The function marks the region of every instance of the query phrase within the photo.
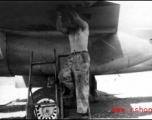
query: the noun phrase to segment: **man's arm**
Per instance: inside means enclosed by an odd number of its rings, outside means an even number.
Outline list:
[[[73,9],[69,9],[70,13],[72,16],[74,20],[74,22],[75,22],[79,25],[84,29],[85,29],[89,28],[88,23],[82,19],[80,17]]]
[[[68,34],[68,29],[67,28],[63,28],[62,25],[62,17],[60,12],[58,12],[57,21],[57,25],[56,23],[57,29],[58,30],[65,34]]]

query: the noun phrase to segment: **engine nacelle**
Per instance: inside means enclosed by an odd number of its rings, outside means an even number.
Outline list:
[[[67,36],[63,35],[58,36],[56,35],[22,35],[10,33],[6,33],[0,32],[0,46],[2,53],[0,56],[4,57],[0,61],[0,76],[21,75],[29,75],[30,59],[31,53],[33,50],[33,62],[46,62],[53,61],[55,58],[54,53],[54,49],[56,49],[57,56],[60,55],[65,55],[70,54],[70,46],[69,41]],[[148,60],[152,59],[152,45],[147,41],[131,36],[126,34],[116,33],[111,34],[109,33],[105,33],[99,34],[89,36],[88,50],[90,55],[91,61],[91,66],[90,71],[95,75],[114,73],[122,70],[136,65],[144,62]],[[55,65],[38,65],[33,67],[32,71],[33,75],[54,75],[55,69]],[[63,64],[65,58],[61,58],[61,68]]]

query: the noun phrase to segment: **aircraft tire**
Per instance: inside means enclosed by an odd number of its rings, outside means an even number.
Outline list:
[[[36,106],[30,106],[29,109],[29,116],[28,114],[29,119],[58,119],[58,117],[59,111],[58,106],[52,107],[39,107],[35,105]],[[33,93],[33,97],[34,103],[44,103],[55,102],[55,89],[53,88],[43,88],[41,89],[40,89]],[[32,102],[33,104],[31,96],[29,99],[29,103],[31,104]],[[49,112],[46,113],[44,112],[45,110]]]

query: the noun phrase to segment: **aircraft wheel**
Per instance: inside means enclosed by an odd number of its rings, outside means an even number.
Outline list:
[[[34,106],[30,106],[29,109],[29,119],[43,119],[41,120],[46,119],[58,119],[59,109],[57,105],[52,107],[52,106],[41,107],[41,106],[36,105]],[[33,95],[34,103],[46,103],[55,102],[55,89],[53,88],[43,88],[41,89],[40,89],[33,93]],[[31,104],[32,102],[33,104],[32,99],[30,96],[29,103]]]

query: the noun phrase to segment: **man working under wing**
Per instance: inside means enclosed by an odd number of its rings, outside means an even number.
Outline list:
[[[63,33],[68,35],[70,44],[71,52],[70,56],[67,59],[59,73],[58,77],[61,83],[62,83],[69,89],[71,94],[73,94],[75,88],[76,93],[77,113],[78,113],[83,116],[81,117],[83,118],[87,118],[89,117],[88,113],[89,109],[89,75],[90,61],[90,57],[88,51],[88,46],[89,28],[88,23],[81,19],[79,15],[73,10],[72,9],[69,11],[72,16],[74,20],[73,25],[72,23],[69,27],[65,28],[62,27],[62,19],[61,12],[58,12],[57,23],[57,30],[61,31]],[[73,81],[74,79],[74,83]]]

